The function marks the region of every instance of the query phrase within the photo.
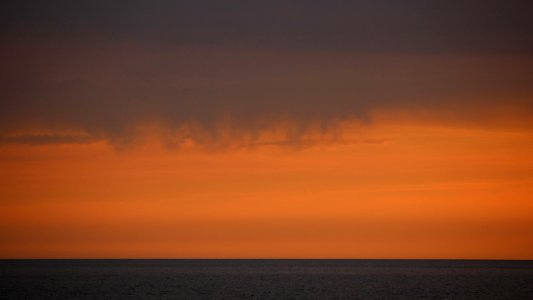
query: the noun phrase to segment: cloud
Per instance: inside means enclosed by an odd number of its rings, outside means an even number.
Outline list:
[[[529,13],[533,5],[527,0],[510,0],[505,2],[494,0],[431,1],[417,0],[368,0],[358,1],[332,0],[325,2],[320,0],[255,2],[241,0],[228,3],[214,0],[142,1],[79,1],[57,0],[53,1],[12,1],[4,5],[0,16],[2,32],[6,35],[19,36],[64,37],[68,38],[86,36],[114,39],[165,41],[180,45],[227,45],[251,48],[288,49],[313,49],[360,51],[364,52],[457,53],[471,52],[478,53],[533,53],[533,28]]]
[[[274,1],[267,6],[247,1],[224,4],[213,1],[141,1],[91,2],[52,1],[29,4],[11,2],[2,13],[0,64],[0,133],[5,141],[78,142],[76,137],[43,137],[23,135],[16,139],[8,137],[25,128],[52,131],[72,130],[84,132],[93,139],[106,139],[115,144],[133,143],[145,126],[158,126],[168,145],[178,145],[191,140],[197,143],[219,145],[230,140],[245,143],[265,143],[255,139],[266,131],[284,128],[284,140],[271,140],[266,143],[298,143],[309,130],[321,132],[337,130],[337,123],[349,120],[369,125],[374,111],[399,110],[411,112],[428,111],[436,114],[480,118],[488,112],[503,110],[530,112],[533,106],[533,50],[533,28],[526,13],[527,1],[513,1],[498,5],[491,1],[431,2],[410,0],[406,1],[330,1],[326,4],[316,1]]]
[[[47,134],[22,134],[24,135],[8,136],[0,137],[0,144],[19,144],[40,145],[63,144],[83,144],[92,142],[94,139],[93,137],[80,135],[69,135]]]

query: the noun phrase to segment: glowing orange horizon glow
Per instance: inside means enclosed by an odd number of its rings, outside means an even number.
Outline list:
[[[209,151],[195,147],[180,149],[165,148],[152,139],[131,149],[119,151],[101,140],[83,144],[33,145],[10,144],[0,145],[0,258],[349,258],[460,258],[533,259],[533,133],[527,128],[493,129],[407,122],[390,119],[362,128],[348,126],[344,136],[356,138],[339,142],[319,142],[300,148],[265,145]]]

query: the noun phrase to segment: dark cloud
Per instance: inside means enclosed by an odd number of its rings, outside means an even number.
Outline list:
[[[452,52],[499,53],[533,53],[533,23],[530,16],[533,6],[530,1],[524,0],[497,1],[493,0],[480,1],[464,0],[460,1],[384,0],[345,1],[341,0],[271,1],[229,1],[202,0],[172,1],[165,0],[145,1],[63,1],[10,1],[3,4],[0,22],[3,34],[15,36],[76,37],[80,35],[113,39],[157,40],[183,45],[225,45],[256,48],[291,49],[331,49],[351,51],[376,52],[446,53]]]
[[[294,140],[312,126],[327,130],[340,120],[348,119],[371,122],[370,112],[381,109],[428,110],[447,112],[471,112],[474,118],[487,109],[499,109],[503,106],[531,110],[533,90],[533,25],[529,15],[530,1],[308,1],[161,1],[12,1],[4,4],[0,14],[1,49],[0,54],[0,132],[6,136],[12,131],[34,127],[60,131],[66,129],[80,130],[95,138],[106,138],[117,144],[129,143],[137,134],[140,125],[157,123],[171,137],[178,136],[176,143],[189,138],[207,144],[228,137],[253,142],[258,132],[281,123],[286,124],[288,141]],[[77,142],[76,138],[22,136],[10,141]]]

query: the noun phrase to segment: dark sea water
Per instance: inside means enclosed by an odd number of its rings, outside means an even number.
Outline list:
[[[533,299],[533,261],[398,260],[0,260],[0,299]]]

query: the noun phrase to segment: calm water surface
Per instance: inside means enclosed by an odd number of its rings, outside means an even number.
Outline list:
[[[533,299],[533,261],[393,260],[0,260],[0,299]]]

